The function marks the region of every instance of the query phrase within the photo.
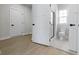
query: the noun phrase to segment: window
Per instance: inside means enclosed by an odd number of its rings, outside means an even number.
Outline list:
[[[67,10],[60,10],[59,13],[59,23],[67,23]]]

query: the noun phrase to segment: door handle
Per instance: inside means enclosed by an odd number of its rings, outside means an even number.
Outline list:
[[[11,24],[11,26],[14,26],[14,24]]]
[[[36,24],[31,24],[34,26]]]
[[[70,24],[70,26],[75,26],[75,24]]]

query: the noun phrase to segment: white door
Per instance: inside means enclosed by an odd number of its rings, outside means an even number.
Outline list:
[[[69,49],[75,51],[77,51],[77,11],[73,12],[75,11],[70,11],[68,16],[69,28]]]
[[[78,40],[77,41],[78,53],[79,55],[79,11],[77,15],[78,17],[78,21],[77,19],[78,25],[77,23],[78,28],[78,32],[77,35],[78,39],[77,37]]]
[[[79,5],[77,3],[77,14],[76,12],[77,16],[77,24],[76,22],[77,26],[77,51],[79,56]]]
[[[34,4],[36,5],[32,5],[32,15],[33,19],[32,17],[33,21],[33,26],[32,37],[32,41],[38,43],[46,45],[49,45],[49,27],[50,15],[49,8],[50,8],[48,4]]]
[[[10,8],[10,34],[11,36],[15,36],[22,35],[22,34],[24,30],[24,16],[22,12],[15,8]]]

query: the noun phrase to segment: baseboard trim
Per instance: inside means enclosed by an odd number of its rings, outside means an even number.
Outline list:
[[[69,51],[73,53],[73,54],[77,54],[79,52],[69,49]]]
[[[17,37],[15,36],[8,36],[6,37],[0,38],[0,40],[5,40],[13,37]],[[23,33],[22,35],[30,35],[30,34]],[[20,36],[21,36],[21,35],[17,35]]]
[[[49,44],[46,44],[38,42],[32,40],[33,43],[36,43],[42,45],[49,46]]]
[[[12,37],[8,36],[6,37],[0,38],[0,40],[5,40],[10,38]]]

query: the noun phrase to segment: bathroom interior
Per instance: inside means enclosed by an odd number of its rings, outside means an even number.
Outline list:
[[[52,41],[53,43],[51,43],[51,44],[53,47],[56,47],[56,48],[66,51],[66,52],[70,52],[71,53],[77,54],[78,51],[77,42],[78,40],[75,40],[78,39],[78,36],[77,36],[78,34],[77,33],[78,33],[78,30],[74,30],[76,27],[70,25],[70,24],[75,24],[79,21],[77,21],[78,18],[76,17],[79,16],[77,14],[78,13],[78,4],[58,4],[58,17],[57,17],[58,18],[56,22],[57,23],[57,28],[56,29],[58,29],[56,30],[56,34],[55,34],[56,35],[55,38],[52,38]],[[74,30],[74,31],[73,30]]]
[[[56,35],[56,39],[54,41],[54,45],[52,45],[58,48],[67,50],[68,48],[68,44],[69,40],[68,35],[69,37],[69,31],[67,18],[67,14],[68,14],[66,9],[65,8],[66,6],[62,4],[63,5],[58,5],[58,19],[57,28],[56,32],[57,30]]]
[[[58,4],[58,18],[57,16],[58,20],[55,22],[57,23],[57,27],[56,34],[55,38],[52,38],[52,43],[53,41],[52,46],[57,48],[68,52],[69,50],[68,51],[69,47],[69,34],[68,21],[67,17],[68,15],[67,9],[66,6],[67,8],[66,4]]]

